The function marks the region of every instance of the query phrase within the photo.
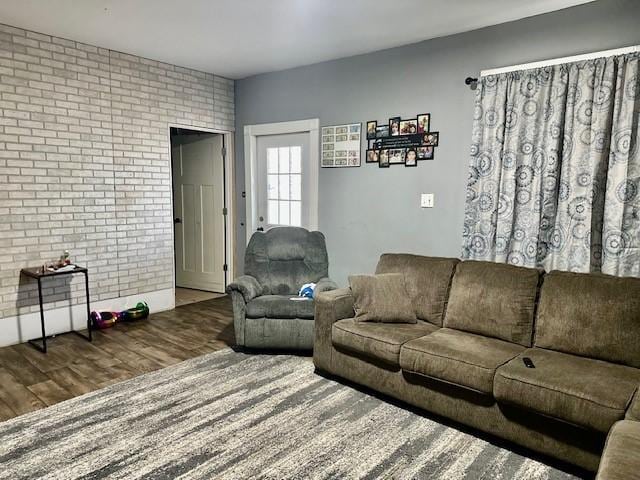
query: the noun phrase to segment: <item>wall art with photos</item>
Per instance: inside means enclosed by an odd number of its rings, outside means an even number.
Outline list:
[[[361,123],[329,126],[322,127],[321,132],[322,141],[321,156],[321,166],[326,168],[337,167],[359,167],[361,162]]]
[[[403,165],[407,167],[415,167],[422,160],[433,160],[435,151],[439,141],[439,132],[431,130],[431,114],[427,113],[418,115],[414,118],[404,119],[400,117],[393,117],[389,119],[388,123],[380,124],[376,121],[367,121],[366,126],[366,137],[368,144],[366,155],[366,163],[377,163],[380,168],[385,168],[391,165]]]

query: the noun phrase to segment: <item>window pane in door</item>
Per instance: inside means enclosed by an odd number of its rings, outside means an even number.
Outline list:
[[[267,148],[267,168],[269,174],[274,174],[278,173],[278,148]]]
[[[290,184],[289,175],[279,175],[279,199],[284,200],[288,200],[290,197]]]
[[[279,190],[278,188],[279,178],[283,178],[276,175],[268,175],[268,183],[267,187],[268,199],[279,199]]]
[[[293,200],[301,200],[301,191],[302,175],[290,175],[290,198]]]
[[[285,173],[289,173],[290,168],[289,167],[290,158],[289,157],[289,147],[279,147],[279,173],[281,174]]]
[[[269,200],[268,203],[268,216],[267,220],[269,224],[271,224],[275,225],[279,224],[278,211],[278,201],[276,200]]]
[[[279,222],[277,222],[281,225],[288,225],[290,224],[289,213],[289,206],[290,202],[286,201],[280,201],[279,204]]]
[[[301,202],[296,201],[292,201],[290,204],[290,226],[301,226]]]
[[[290,154],[291,164],[290,173],[301,173],[301,146],[292,146],[290,150]]]

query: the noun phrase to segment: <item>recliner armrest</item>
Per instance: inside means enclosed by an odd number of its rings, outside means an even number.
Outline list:
[[[327,291],[330,291],[338,289],[338,285],[328,277],[323,277],[316,283],[316,287],[315,289],[314,296],[319,293]]]
[[[313,360],[316,367],[326,371],[330,371],[331,354],[332,347],[331,336],[332,326],[336,321],[347,318],[351,318],[355,315],[354,306],[354,298],[350,288],[341,288],[319,293],[315,298],[315,334]]]
[[[258,281],[254,277],[247,275],[243,275],[238,277],[231,283],[227,286],[226,291],[229,294],[236,291],[241,293],[245,302],[246,303],[263,294],[263,288]]]

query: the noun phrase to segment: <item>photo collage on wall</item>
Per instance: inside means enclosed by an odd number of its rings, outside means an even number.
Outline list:
[[[361,123],[329,126],[324,126],[321,130],[322,137],[321,164],[322,167],[359,167],[361,162]]]
[[[391,165],[403,165],[407,167],[416,167],[420,160],[433,160],[435,151],[439,141],[439,132],[430,130],[431,114],[426,113],[410,119],[402,119],[398,117],[391,117],[388,123],[379,125],[377,121],[368,121],[366,125],[366,136],[368,143],[368,148],[366,154],[366,163],[377,163],[380,168],[385,168]]]

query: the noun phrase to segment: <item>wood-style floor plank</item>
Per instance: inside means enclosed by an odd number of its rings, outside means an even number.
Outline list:
[[[74,397],[75,396],[52,380],[46,380],[46,381],[31,385],[32,386],[26,387],[44,403],[49,406]]]
[[[3,368],[0,368],[0,400],[7,404],[12,411],[19,415],[33,411],[47,406],[23,384],[18,381],[10,372]]]
[[[23,344],[0,348],[0,421],[54,404],[145,373],[156,370],[233,345],[234,341],[231,301],[227,296],[179,307],[173,310],[154,314],[145,320],[117,324],[114,328],[94,332],[94,341],[90,343],[73,333],[60,335],[48,341],[48,354],[43,354],[28,344]]]

